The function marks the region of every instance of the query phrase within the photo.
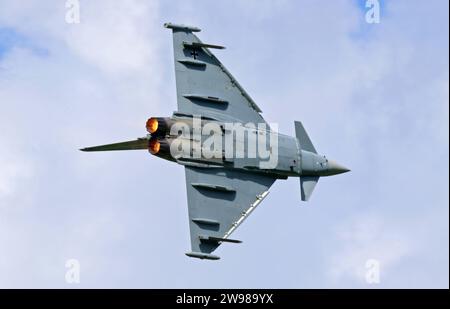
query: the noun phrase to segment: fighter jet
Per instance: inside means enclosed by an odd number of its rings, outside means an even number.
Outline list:
[[[341,174],[350,170],[318,153],[301,122],[295,122],[295,137],[284,135],[273,129],[273,124],[268,124],[261,115],[262,111],[238,82],[210,50],[225,48],[221,46],[202,42],[195,34],[201,30],[196,27],[167,23],[163,25],[172,31],[178,109],[169,117],[152,117],[146,121],[147,136],[135,140],[80,149],[84,151],[105,151],[146,149],[153,155],[182,165],[185,169],[191,249],[186,255],[195,258],[215,260],[220,258],[212,252],[223,243],[240,243],[240,241],[229,237],[237,228],[255,209],[269,193],[269,189],[276,180],[291,177],[299,177],[300,183],[301,201],[308,201],[320,177]]]

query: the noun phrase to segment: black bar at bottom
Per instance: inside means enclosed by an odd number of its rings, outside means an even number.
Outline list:
[[[258,290],[229,289],[221,290],[210,289],[168,290],[163,289],[149,290],[110,290],[96,289],[90,290],[78,289],[66,290],[0,290],[0,306],[5,304],[22,305],[36,305],[45,304],[63,306],[72,305],[173,305],[181,307],[191,305],[204,308],[240,304],[244,305],[259,304],[267,306],[290,305],[344,305],[369,306],[379,306],[387,304],[401,305],[406,304],[430,306],[431,305],[443,305],[448,306],[448,296],[449,290],[384,290],[380,289],[366,290],[293,290],[268,289]]]

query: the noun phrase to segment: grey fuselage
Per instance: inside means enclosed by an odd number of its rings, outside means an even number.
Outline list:
[[[270,174],[272,177],[284,179],[288,177],[313,176],[327,176],[336,174],[336,167],[334,163],[329,161],[326,157],[306,150],[302,150],[299,140],[294,137],[266,130],[260,130],[252,128],[248,129],[246,127],[245,134],[240,135],[233,131],[223,130],[221,137],[221,145],[226,145],[226,138],[232,138],[235,149],[232,156],[225,157],[225,150],[223,151],[224,155],[220,157],[208,158],[202,155],[199,157],[193,157],[192,152],[193,144],[190,145],[189,155],[173,156],[170,151],[170,145],[175,137],[168,135],[159,138],[161,142],[167,144],[164,150],[153,155],[187,166],[207,168],[216,168],[237,169],[259,173]],[[261,157],[258,152],[260,146],[258,137],[262,137],[263,142],[269,156],[267,157]],[[236,145],[241,145],[241,156],[237,155]],[[253,150],[253,155],[249,155],[252,151],[250,145],[257,145],[258,151]],[[210,136],[202,135],[201,139],[202,143]],[[192,141],[192,136],[184,138]],[[248,137],[253,135],[257,136],[252,139]],[[150,133],[148,139],[153,138]]]

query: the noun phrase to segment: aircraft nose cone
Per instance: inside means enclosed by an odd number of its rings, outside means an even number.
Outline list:
[[[351,170],[343,166],[332,160],[328,160],[328,171],[329,175],[335,175],[345,173],[350,171]]]

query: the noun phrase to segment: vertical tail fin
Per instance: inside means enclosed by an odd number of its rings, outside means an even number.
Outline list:
[[[83,148],[79,150],[86,152],[103,151],[110,151],[129,150],[133,150],[148,149],[149,142],[148,138],[144,137],[143,138],[139,138],[136,140],[129,141],[111,144],[96,146]]]

